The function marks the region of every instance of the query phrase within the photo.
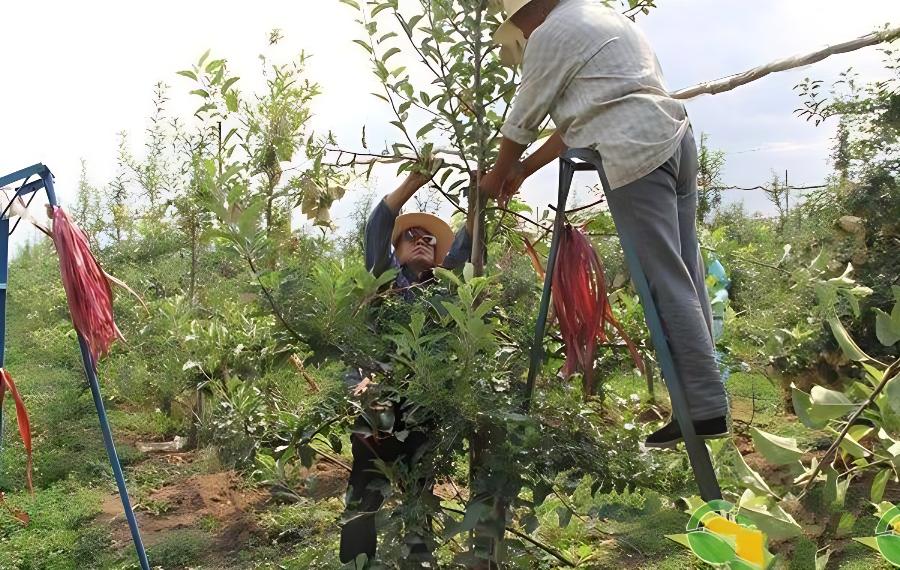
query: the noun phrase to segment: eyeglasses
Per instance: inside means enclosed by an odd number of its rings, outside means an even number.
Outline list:
[[[409,228],[400,235],[404,241],[415,243],[421,241],[430,246],[436,246],[437,242],[437,238],[434,236],[419,228]]]

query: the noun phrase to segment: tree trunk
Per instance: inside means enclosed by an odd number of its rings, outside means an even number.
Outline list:
[[[474,188],[470,187],[468,215],[472,221],[472,250],[471,259],[475,276],[483,276],[485,266],[485,200],[480,191],[481,176],[487,166],[485,119],[485,102],[482,93],[482,44],[481,25],[486,8],[486,0],[481,0],[476,8],[475,21],[476,35],[474,45],[473,60],[475,64],[473,91],[476,95],[474,103],[476,114],[476,134],[478,141],[477,169],[474,178]],[[488,425],[475,430],[470,440],[470,489],[483,470],[491,447],[491,431]],[[495,538],[490,530],[476,527],[472,535],[471,547],[474,552],[488,550],[490,558],[485,561],[485,568],[499,567],[501,560],[500,549],[504,525],[500,525],[499,537]],[[494,493],[484,499],[493,502],[491,519],[505,521],[506,508],[500,494]]]
[[[189,281],[189,302],[193,305],[195,298],[196,284],[197,278],[198,256],[198,232],[196,214],[190,216],[189,220],[190,226],[191,252],[191,263]]]

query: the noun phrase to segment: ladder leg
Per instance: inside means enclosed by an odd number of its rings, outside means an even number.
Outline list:
[[[5,367],[5,346],[6,324],[6,313],[8,278],[8,249],[10,220],[4,217],[0,222],[0,367]],[[4,425],[5,419],[2,406],[0,406],[0,452],[3,447]]]
[[[88,380],[98,415],[105,446],[117,485],[119,494],[130,529],[132,537],[142,570],[151,570],[140,534],[136,518],[132,509],[123,474],[112,437],[111,431],[102,399],[99,384],[90,352],[83,337],[79,333],[78,338],[86,376]]]
[[[565,219],[566,202],[574,174],[574,169],[571,162],[561,157],[560,163],[558,197],[554,228],[544,281],[538,316],[530,356],[530,363],[523,409],[527,414],[529,410],[537,376],[540,370],[544,355],[543,342],[551,297],[552,279],[557,257],[561,232]]]

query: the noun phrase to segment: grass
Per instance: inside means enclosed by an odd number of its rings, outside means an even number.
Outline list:
[[[66,569],[79,569],[93,566],[109,543],[109,532],[86,525],[100,512],[102,491],[85,486],[73,480],[58,482],[37,492],[32,497],[26,492],[11,493],[6,498],[11,507],[27,511],[32,519],[26,528],[9,516],[0,516],[0,568],[18,568],[24,570],[43,568]]]
[[[212,536],[204,531],[193,529],[180,529],[172,531],[160,542],[148,550],[148,557],[152,562],[154,566],[175,570],[193,566],[205,558],[213,544]]]

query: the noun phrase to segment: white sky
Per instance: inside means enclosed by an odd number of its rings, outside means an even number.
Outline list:
[[[189,113],[197,103],[186,95],[190,81],[174,73],[187,68],[208,48],[226,59],[246,91],[259,75],[259,59],[271,28],[281,28],[285,37],[277,52],[286,58],[302,49],[313,55],[307,71],[324,91],[315,103],[314,129],[333,130],[346,148],[358,148],[361,128],[365,123],[371,144],[394,137],[387,105],[368,94],[378,88],[361,49],[350,42],[360,34],[352,9],[334,0],[258,0],[251,2],[196,0],[141,2],[83,1],[5,2],[0,11],[4,27],[0,33],[0,175],[41,161],[53,169],[61,202],[73,200],[82,158],[87,160],[92,183],[103,184],[114,175],[117,131],[128,131],[133,152],[139,153],[151,106],[152,86],[161,79],[172,86],[173,109]],[[658,0],[659,8],[638,21],[654,44],[672,90],[726,75],[782,57],[863,35],[886,23],[900,24],[900,1],[890,0]],[[768,181],[771,169],[790,171],[791,184],[812,184],[824,181],[834,124],[816,127],[792,115],[800,101],[790,88],[808,75],[830,82],[851,65],[866,79],[884,76],[878,51],[871,49],[835,57],[812,67],[773,76],[733,92],[694,100],[688,106],[697,133],[708,132],[713,146],[728,151],[725,182],[749,187]],[[525,185],[524,196],[542,206],[555,197],[556,169],[548,167]],[[386,192],[397,182],[392,166],[376,171],[378,192]],[[346,215],[359,193],[352,193],[332,210],[336,222],[346,225]],[[743,195],[751,210],[765,207],[760,195]]]

